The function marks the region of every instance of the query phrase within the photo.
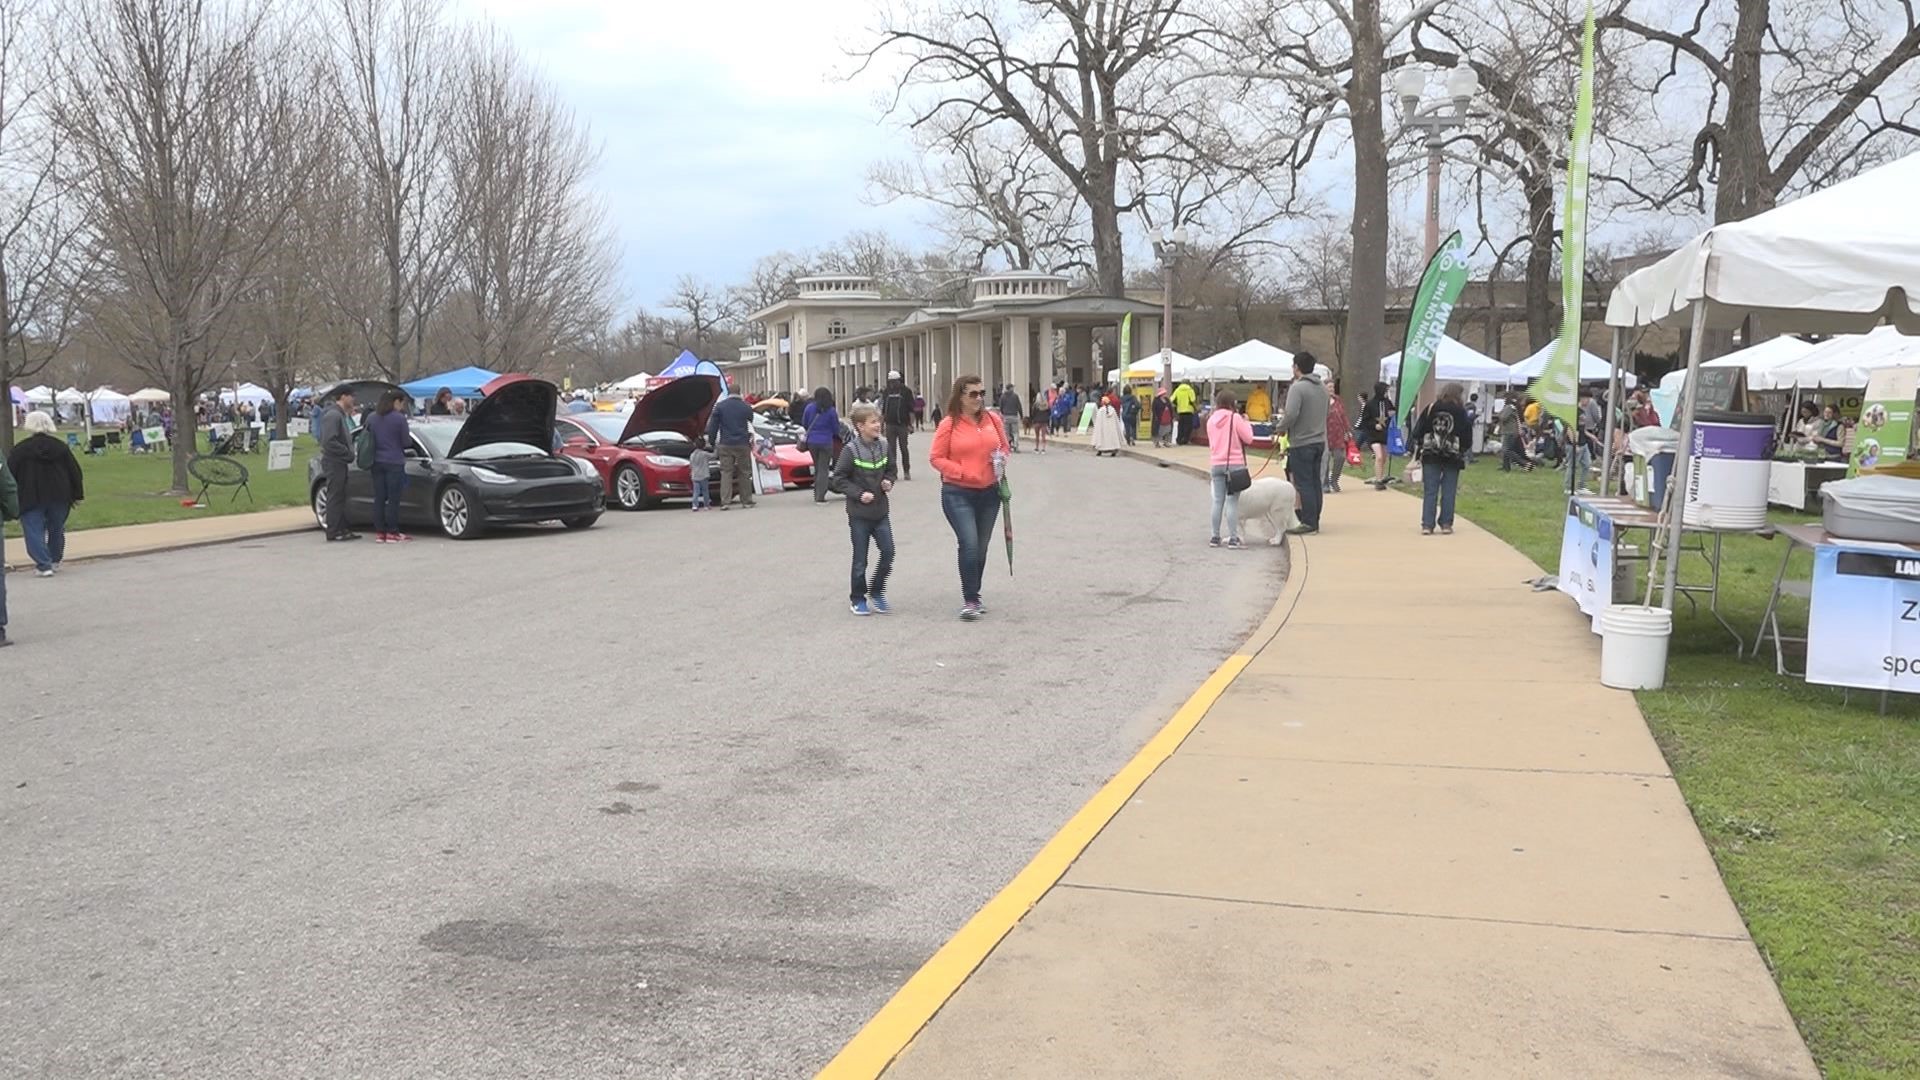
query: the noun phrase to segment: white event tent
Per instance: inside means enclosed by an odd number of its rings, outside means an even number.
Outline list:
[[[1195,363],[1188,370],[1186,377],[1219,381],[1291,381],[1294,376],[1292,353],[1257,339],[1250,339]]]
[[[85,405],[87,400],[86,396],[75,388],[69,387],[58,392],[55,396],[55,401],[60,404],[73,405]]]
[[[126,418],[130,410],[129,398],[103,385],[88,395],[91,418],[95,423],[118,423]]]
[[[1767,385],[1774,388],[1798,386],[1806,389],[1865,388],[1872,371],[1885,367],[1920,366],[1920,337],[1904,335],[1895,326],[1883,326],[1861,335],[1844,335],[1812,347],[1796,360],[1773,367],[1766,373]]]
[[[1504,385],[1510,380],[1510,367],[1449,337],[1443,337],[1438,345],[1434,376],[1437,380],[1491,383]],[[1380,360],[1380,378],[1389,382],[1398,376],[1402,352],[1395,352]]]
[[[1126,369],[1127,374],[1133,376],[1160,375],[1164,369],[1161,353],[1155,352],[1128,365]],[[1173,378],[1178,379],[1186,379],[1190,377],[1190,371],[1199,361],[1176,350],[1172,352]],[[1112,369],[1107,372],[1109,382],[1120,382],[1120,369]]]
[[[224,404],[234,404],[237,395],[238,401],[254,405],[270,403],[273,399],[272,393],[264,388],[250,382],[243,382],[236,388],[223,388],[219,394],[219,400]]]
[[[649,381],[653,376],[646,372],[642,371],[613,384],[611,389],[621,391],[645,390],[649,385]]]
[[[143,388],[128,397],[131,402],[143,404],[158,404],[170,402],[171,397],[167,391],[156,388]]]
[[[1920,331],[1920,201],[1911,196],[1920,186],[1920,154],[1912,154],[1749,218],[1711,227],[1656,263],[1628,276],[1612,290],[1605,322],[1614,328],[1615,371],[1631,330],[1653,324],[1690,326],[1688,376],[1679,415],[1678,478],[1691,475],[1692,401],[1705,331],[1734,328],[1750,318],[1769,332],[1863,332],[1888,321],[1908,334]],[[1673,608],[1684,514],[1668,512],[1662,607]],[[1611,466],[1612,444],[1608,441],[1606,466]]]
[[[1550,343],[1531,356],[1512,365],[1510,369],[1513,383],[1526,383],[1538,377],[1544,370],[1552,356],[1557,343]],[[1579,382],[1608,382],[1612,367],[1609,361],[1583,349],[1580,353],[1579,364]],[[1630,373],[1621,372],[1624,385],[1630,389],[1637,385],[1637,378]]]
[[[1733,352],[1701,364],[1703,368],[1737,367],[1745,369],[1748,387],[1760,389],[1785,388],[1772,380],[1770,374],[1777,367],[1800,358],[1818,346],[1791,335],[1782,335]],[[1677,391],[1684,379],[1684,368],[1666,374],[1660,381],[1660,388]]]
[[[26,390],[24,396],[28,404],[41,405],[54,403],[55,392],[48,386],[42,385]]]

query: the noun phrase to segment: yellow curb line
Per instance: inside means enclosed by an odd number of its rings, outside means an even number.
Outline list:
[[[1307,580],[1306,544],[1288,550],[1295,560],[1270,612],[1238,651],[1221,663],[1160,730],[1041,848],[1027,865],[927,960],[816,1076],[818,1080],[866,1080],[880,1077],[1006,936],[1059,880],[1151,775],[1180,747],[1224,692],[1285,625]]]
[[[929,959],[817,1075],[822,1080],[878,1077],[1019,921],[1048,892],[1147,779],[1181,744],[1252,657],[1238,652],[1223,662],[1185,703],[1172,719],[1062,827],[1022,870]]]

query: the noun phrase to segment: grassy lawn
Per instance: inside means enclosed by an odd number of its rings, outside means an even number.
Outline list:
[[[1881,717],[1878,695],[1817,687],[1774,675],[1771,651],[1759,662],[1737,659],[1732,640],[1704,611],[1691,615],[1683,605],[1678,615],[1666,690],[1639,694],[1639,701],[1747,924],[1820,1066],[1832,1078],[1920,1077],[1920,701],[1893,698]],[[1563,500],[1560,475],[1503,473],[1485,459],[1464,474],[1460,490],[1459,513],[1503,538],[1550,572],[1557,567]],[[1721,611],[1749,639],[1757,625],[1785,542],[1741,536],[1726,540]],[[1788,600],[1788,631],[1805,633],[1806,602]],[[1705,566],[1695,556],[1683,563],[1683,580],[1698,580]],[[1792,572],[1804,582],[1811,560],[1802,552]]]
[[[309,436],[296,438],[291,470],[267,472],[265,451],[236,457],[250,472],[251,503],[243,493],[233,502],[234,488],[210,490],[206,507],[197,509],[180,505],[182,496],[164,494],[171,481],[171,458],[165,453],[133,455],[118,447],[101,456],[78,455],[85,480],[86,499],[75,506],[67,528],[73,530],[184,519],[306,504],[306,466],[316,444]],[[20,536],[17,523],[8,522],[6,536]]]

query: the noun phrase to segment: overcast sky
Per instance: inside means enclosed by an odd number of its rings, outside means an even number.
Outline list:
[[[759,254],[817,246],[857,228],[883,228],[911,240],[925,237],[920,209],[902,206],[871,207],[863,201],[865,170],[873,160],[903,153],[904,138],[879,120],[876,82],[850,84],[837,77],[852,67],[843,50],[862,42],[875,6],[870,0],[698,0],[457,0],[461,5],[501,26],[557,86],[562,97],[586,121],[603,147],[598,180],[620,246],[622,304],[657,307],[679,274],[687,271],[722,285],[740,279]]]

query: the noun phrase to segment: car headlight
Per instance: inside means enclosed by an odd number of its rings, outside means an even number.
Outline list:
[[[573,457],[564,458],[571,462],[580,476],[585,479],[597,479],[597,473],[593,465],[585,459]]]
[[[648,455],[645,460],[656,467],[666,468],[683,467],[689,465],[689,461],[685,459],[662,455]]]
[[[505,474],[483,467],[475,467],[471,469],[471,474],[477,479],[483,482],[497,484],[513,483],[513,478]]]

